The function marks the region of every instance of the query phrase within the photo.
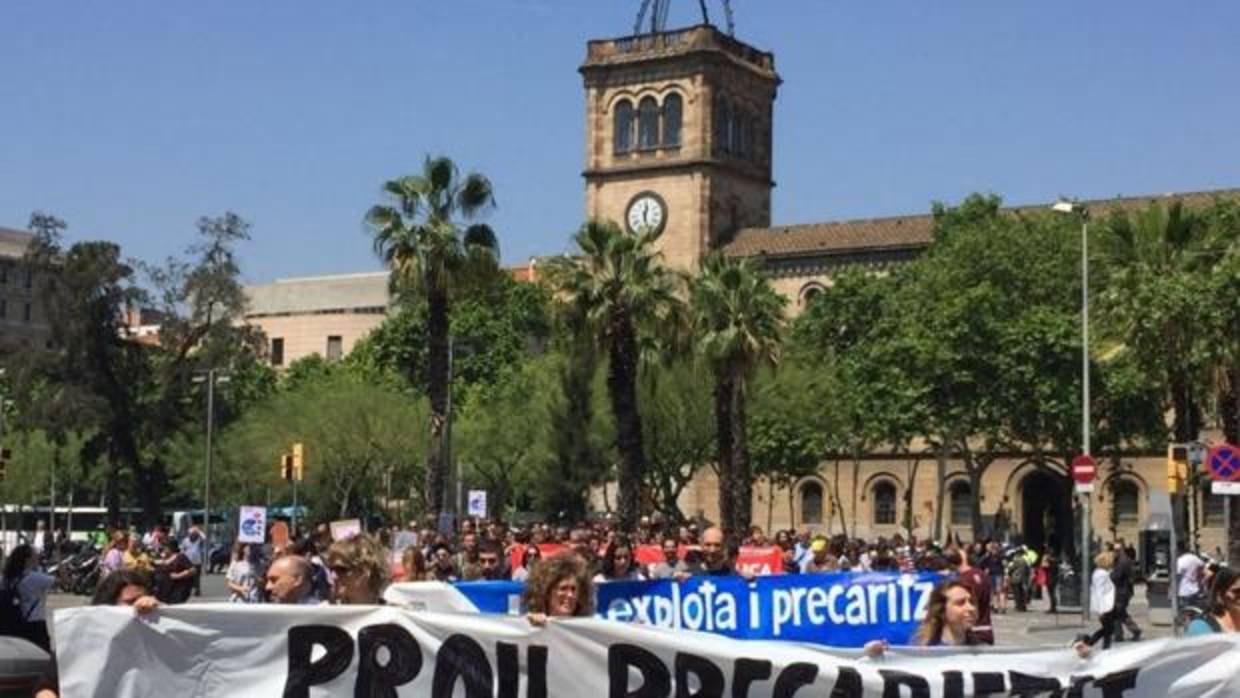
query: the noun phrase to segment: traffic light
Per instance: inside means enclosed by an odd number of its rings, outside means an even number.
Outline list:
[[[298,442],[293,444],[292,461],[293,474],[292,476],[294,480],[299,482],[303,481],[304,471],[304,448],[302,443]]]
[[[7,448],[0,448],[0,482],[7,478],[7,468],[12,456],[11,450]]]
[[[1168,492],[1173,495],[1180,494],[1183,490],[1188,478],[1189,467],[1189,445],[1174,443],[1168,445],[1167,466]]]
[[[281,478],[289,482],[293,481],[294,471],[294,460],[292,455],[288,454],[283,454],[281,457],[281,471],[280,469]]]

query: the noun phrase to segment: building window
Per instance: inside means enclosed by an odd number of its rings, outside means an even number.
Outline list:
[[[30,323],[32,319],[32,304],[28,302],[24,304],[23,317],[23,322]]]
[[[957,481],[950,486],[950,523],[954,526],[969,526],[972,521],[972,495],[970,486],[967,482]]]
[[[891,482],[883,481],[876,484],[873,488],[872,493],[874,505],[874,525],[894,525],[896,521],[896,488]]]
[[[270,356],[271,362],[273,366],[282,366],[284,363],[284,338],[273,338],[271,341]]]
[[[625,100],[616,105],[614,116],[614,149],[616,153],[626,153],[633,149],[632,138],[634,117],[632,104]]]
[[[731,107],[726,100],[721,99],[717,104],[716,117],[716,145],[719,152],[723,154],[730,154],[732,142],[733,115]]]
[[[638,118],[638,149],[656,149],[659,145],[659,109],[656,100],[652,97],[646,97],[639,103]]]
[[[1139,488],[1133,481],[1125,479],[1119,479],[1112,486],[1112,503],[1114,519],[1117,525],[1136,525],[1139,521]]]
[[[0,319],[7,318],[7,300],[0,298]]]
[[[337,361],[343,358],[343,349],[342,338],[339,336],[329,336],[327,339],[327,348],[326,357],[328,361]]]
[[[1202,506],[1203,522],[1205,526],[1214,527],[1222,527],[1226,525],[1225,517],[1224,500],[1225,495],[1215,495],[1210,493],[1208,489],[1202,493]]]
[[[669,147],[677,147],[681,145],[681,132],[683,116],[683,101],[679,94],[668,94],[664,101],[663,112],[663,145]]]
[[[818,483],[810,482],[802,486],[800,496],[801,502],[802,524],[821,524],[823,520],[823,489]]]

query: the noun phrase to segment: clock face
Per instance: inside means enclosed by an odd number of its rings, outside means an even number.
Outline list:
[[[646,231],[662,232],[667,220],[667,207],[663,199],[653,192],[642,192],[633,197],[628,206],[626,213],[626,223],[629,231],[635,234]]]

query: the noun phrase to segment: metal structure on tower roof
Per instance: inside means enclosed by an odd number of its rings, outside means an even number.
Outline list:
[[[669,14],[672,0],[643,0],[634,27],[634,35],[643,34],[647,17],[649,17],[648,32],[654,34],[666,31]],[[724,11],[728,35],[734,35],[735,31],[734,20],[730,0],[720,0]],[[704,24],[712,24],[710,17],[707,0],[698,0]]]

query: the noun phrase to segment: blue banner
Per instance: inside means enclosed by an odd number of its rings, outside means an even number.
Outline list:
[[[859,647],[869,640],[884,639],[895,645],[908,644],[925,612],[931,589],[945,577],[937,574],[835,573],[761,576],[749,583],[740,577],[694,577],[684,581],[615,582],[597,585],[597,616],[611,620],[715,633],[738,639],[786,640],[838,647]],[[519,613],[523,584],[510,582],[461,583],[455,586],[482,613]]]

